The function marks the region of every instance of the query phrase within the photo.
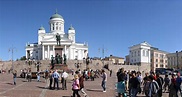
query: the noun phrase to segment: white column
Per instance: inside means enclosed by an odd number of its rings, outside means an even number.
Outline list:
[[[50,59],[50,53],[49,44],[48,47],[48,59]]]
[[[53,55],[55,58],[55,45],[53,45]]]
[[[26,49],[26,58],[28,58],[27,51]]]
[[[64,47],[64,54],[67,55],[67,51],[66,53],[67,49],[66,51],[66,44]]]
[[[43,61],[45,58],[44,49],[44,45],[42,45],[42,57]]]

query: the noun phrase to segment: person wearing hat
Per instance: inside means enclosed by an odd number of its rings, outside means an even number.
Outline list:
[[[73,97],[75,97],[75,93],[77,96],[78,97],[82,97],[80,96],[78,91],[80,90],[79,78],[77,74],[74,75],[74,80],[72,86],[73,93]]]

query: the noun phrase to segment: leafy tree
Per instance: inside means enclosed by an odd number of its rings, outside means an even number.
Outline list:
[[[24,56],[19,59],[21,60],[26,60],[26,56]]]

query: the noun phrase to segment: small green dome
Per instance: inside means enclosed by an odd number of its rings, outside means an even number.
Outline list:
[[[57,13],[56,13],[49,18],[51,19],[55,18],[59,18],[63,19],[63,17]]]
[[[72,26],[68,29],[71,30],[75,30]]]
[[[38,29],[41,30],[45,30],[43,26],[42,26]]]

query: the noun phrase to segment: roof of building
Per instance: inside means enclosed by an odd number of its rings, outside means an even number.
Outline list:
[[[116,56],[110,55],[109,59],[110,58],[117,58],[124,59],[124,58]]]
[[[68,29],[71,30],[75,30],[72,26]]]
[[[51,16],[50,19],[59,18],[63,19],[63,17],[59,14],[57,12]]]
[[[40,30],[44,30],[46,29],[42,26],[38,29]]]

